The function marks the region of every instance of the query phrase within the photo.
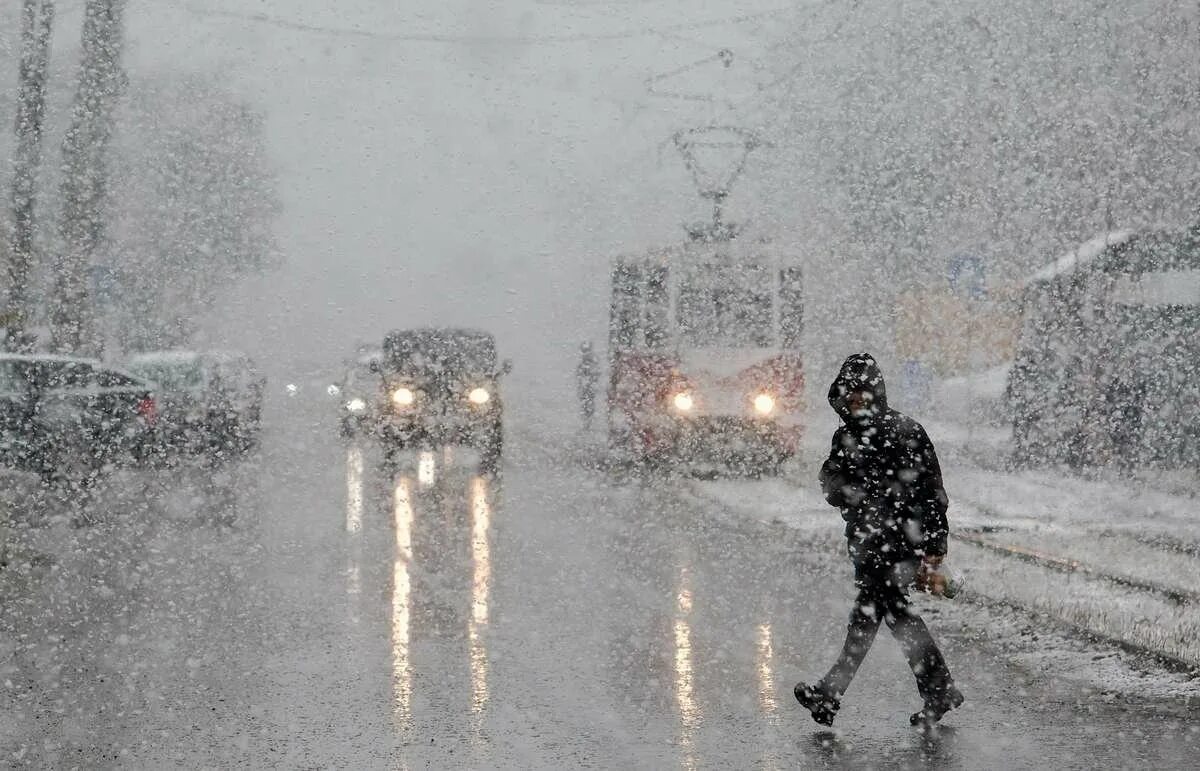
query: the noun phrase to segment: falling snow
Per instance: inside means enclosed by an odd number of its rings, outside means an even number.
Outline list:
[[[1198,8],[1171,1],[800,0],[513,0],[505,4],[278,1],[13,0],[0,6],[0,767],[969,767],[1193,767],[1200,741],[1200,159]],[[837,690],[834,727],[816,725],[798,700],[838,657],[868,545],[898,583],[858,596],[857,616],[900,631],[879,635],[851,687]],[[915,631],[910,614],[922,616],[965,700],[959,707]],[[883,378],[835,382],[844,359],[869,351]],[[953,707],[936,726],[908,716]]]

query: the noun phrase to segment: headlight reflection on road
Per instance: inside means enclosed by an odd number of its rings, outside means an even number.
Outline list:
[[[402,728],[409,728],[411,723],[412,675],[410,656],[410,639],[411,587],[410,566],[412,559],[412,529],[414,513],[412,503],[412,484],[410,478],[402,477],[395,483],[393,511],[395,538],[395,547],[393,577],[391,631],[393,696],[396,719]]]
[[[684,566],[680,573],[680,583],[676,598],[677,610],[674,626],[674,689],[681,722],[680,745],[684,754],[682,765],[686,768],[696,768],[697,762],[694,752],[694,732],[702,717],[694,696],[694,664],[692,644],[692,632],[689,620],[692,611],[693,601],[688,568]]]
[[[351,447],[347,450],[346,465],[346,483],[347,487],[345,527],[347,533],[354,535],[362,531],[364,491],[364,462],[362,449],[358,447]],[[352,626],[358,626],[361,619],[362,584],[360,567],[362,543],[360,539],[354,538],[348,543],[346,574],[346,591],[349,598],[349,621]]]
[[[776,710],[775,689],[773,670],[773,652],[772,629],[770,623],[764,623],[757,626],[757,649],[756,653],[758,684],[760,699],[760,708],[766,713],[772,713]]]
[[[347,450],[346,469],[346,481],[347,489],[345,531],[353,534],[361,532],[362,527],[363,502],[364,490],[364,462],[362,449],[358,447],[352,447]]]
[[[430,451],[424,451],[420,453],[418,461],[418,481],[421,486],[430,486],[436,483],[436,455]]]
[[[693,669],[690,625],[685,619],[681,618],[675,620],[674,629],[675,651],[674,662],[675,666],[675,688],[677,701],[684,724],[689,725],[696,711],[693,689]]]
[[[490,550],[490,524],[492,511],[487,480],[481,477],[476,477],[471,481],[470,498],[472,517],[472,553],[473,571],[472,594],[472,610],[468,628],[472,690],[471,710],[473,714],[481,714],[489,698],[488,683],[488,662],[486,644],[482,635],[483,630],[489,622],[489,601],[491,577]]]

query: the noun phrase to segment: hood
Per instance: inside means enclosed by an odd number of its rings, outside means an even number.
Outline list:
[[[886,389],[883,377],[876,361],[870,354],[860,353],[848,357],[844,362],[838,375],[829,389],[828,399],[831,406],[848,426],[866,426],[888,411]],[[865,391],[874,395],[874,415],[855,418],[851,415],[845,397],[853,391]]]

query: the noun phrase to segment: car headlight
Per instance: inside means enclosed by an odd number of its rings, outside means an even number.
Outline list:
[[[691,394],[687,392],[679,392],[673,397],[672,402],[674,407],[681,412],[688,412],[692,410],[694,406],[694,400]]]
[[[346,409],[352,413],[359,414],[365,411],[367,405],[365,401],[361,398],[356,397],[349,400],[346,404]]]
[[[754,398],[753,405],[756,413],[760,415],[768,415],[772,413],[776,406],[776,401],[774,397],[766,393],[761,393]]]
[[[481,406],[489,402],[491,398],[491,396],[488,390],[482,387],[478,387],[471,390],[468,394],[468,399],[473,405]]]
[[[413,390],[407,387],[401,387],[394,390],[392,394],[392,400],[394,404],[403,407],[411,406],[415,401],[415,394]]]

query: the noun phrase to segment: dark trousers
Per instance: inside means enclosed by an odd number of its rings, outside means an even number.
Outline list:
[[[894,566],[857,564],[855,579],[858,595],[850,615],[846,640],[839,658],[820,684],[824,692],[838,698],[846,691],[875,639],[881,621],[885,623],[901,646],[916,679],[919,692],[926,704],[940,701],[953,682],[948,667],[926,625],[912,610],[906,592],[916,573],[917,562],[902,562]]]

